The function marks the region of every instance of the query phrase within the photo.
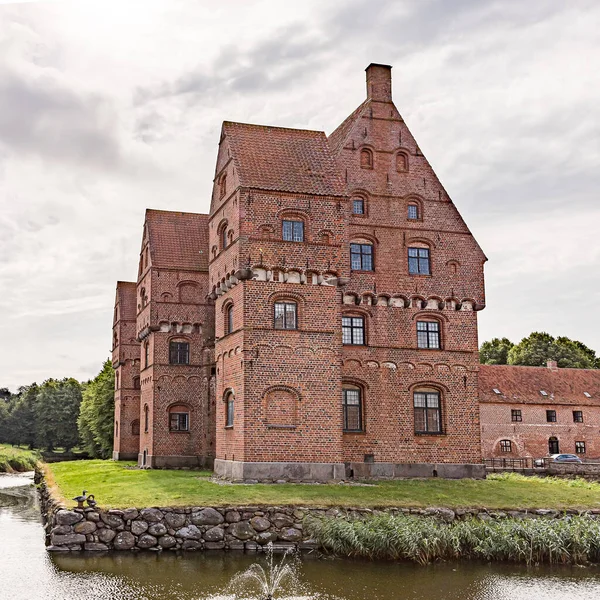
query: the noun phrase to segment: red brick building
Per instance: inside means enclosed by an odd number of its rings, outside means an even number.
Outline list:
[[[142,466],[213,464],[217,474],[235,479],[327,480],[356,475],[482,476],[478,388],[477,311],[485,307],[483,266],[486,258],[391,101],[391,67],[373,64],[367,68],[367,99],[328,137],[322,132],[224,122],[222,129],[209,215],[147,211],[137,284],[118,284],[113,358],[120,385],[116,391],[115,458],[124,458],[137,449]],[[134,392],[138,368],[141,388]]]
[[[479,388],[483,457],[488,458],[498,457],[509,458],[542,457],[550,454],[561,453],[577,454],[583,459],[600,459],[600,370],[570,369],[558,369],[555,362],[549,361],[548,368],[534,367],[480,365]]]

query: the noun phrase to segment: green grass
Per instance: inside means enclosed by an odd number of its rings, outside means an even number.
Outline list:
[[[523,562],[528,564],[547,563],[584,564],[590,562],[600,562],[600,520],[586,516],[552,519],[543,518],[522,520],[509,518],[487,522],[474,518],[448,524],[433,518],[425,518],[409,515],[379,515],[360,519],[329,518],[321,519],[306,519],[305,528],[324,548],[335,554],[376,559],[409,560],[423,565],[438,560],[448,560],[470,558],[489,561]]]
[[[37,463],[40,459],[39,454],[35,451],[26,450],[19,447],[13,447],[9,445],[0,444],[0,473],[22,472],[34,470]]]
[[[600,508],[600,484],[577,480],[565,480],[552,478],[524,477],[512,474],[491,476],[486,480],[403,480],[378,482],[372,486],[278,484],[274,485],[219,485],[208,480],[209,472],[166,470],[140,470],[131,468],[134,463],[94,460],[56,463],[47,466],[48,482],[58,496],[69,501],[84,489],[95,495],[100,506],[108,508],[170,506],[274,505],[330,506],[349,507],[415,507],[442,506],[454,508],[473,507],[496,509],[525,508],[552,508],[556,509],[579,508]]]

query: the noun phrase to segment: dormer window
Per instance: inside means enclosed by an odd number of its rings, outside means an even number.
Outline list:
[[[548,393],[544,390],[540,390],[540,394],[545,397],[546,396],[548,396]]]
[[[501,391],[499,389],[495,388],[493,388],[493,392],[498,395],[502,394],[501,393]]]
[[[586,392],[583,392],[585,397],[590,398],[591,398],[591,394],[589,392],[585,391]]]

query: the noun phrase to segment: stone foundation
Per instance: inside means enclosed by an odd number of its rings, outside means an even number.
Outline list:
[[[246,462],[215,459],[214,464],[215,476],[234,481],[257,482],[275,482],[279,481],[306,482],[315,482],[338,481],[345,479],[346,475],[345,465],[341,463],[313,463],[291,462]]]
[[[138,460],[138,453],[136,452],[129,453],[113,451],[112,455],[112,459],[116,461],[133,461]]]
[[[136,454],[133,459],[138,461],[138,466],[148,468],[203,468],[212,469],[213,459],[209,457],[200,456],[164,455],[166,456],[156,455],[146,455],[145,465],[143,454]]]
[[[411,478],[432,478],[437,477],[445,479],[460,479],[464,478],[479,479],[486,479],[486,468],[484,464],[461,464],[439,463],[404,463],[400,464],[388,463],[371,463],[357,462],[346,464],[346,478],[351,479],[388,479]]]

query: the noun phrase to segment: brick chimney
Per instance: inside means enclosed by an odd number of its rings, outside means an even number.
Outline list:
[[[367,98],[375,101],[392,102],[391,77],[392,66],[373,63],[371,63],[366,69]]]
[[[554,371],[558,370],[558,368],[557,361],[551,360],[547,360],[547,368]]]

